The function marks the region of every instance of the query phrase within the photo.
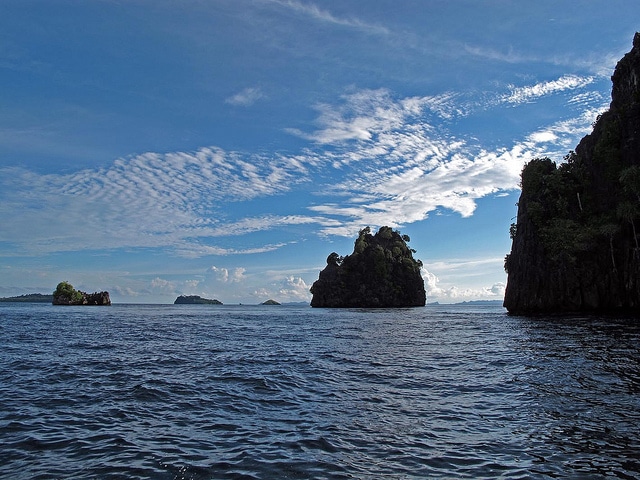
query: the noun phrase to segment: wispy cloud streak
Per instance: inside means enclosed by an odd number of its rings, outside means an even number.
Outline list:
[[[355,17],[343,18],[336,16],[327,10],[324,10],[312,3],[305,3],[294,0],[268,0],[269,3],[276,4],[315,20],[321,22],[334,25],[351,28],[360,30],[366,33],[380,35],[386,35],[390,32],[386,27],[379,25],[368,23]]]
[[[501,98],[505,103],[518,104],[532,101],[542,97],[564,91],[582,88],[593,82],[594,77],[583,77],[572,75],[566,75],[555,80],[539,83],[531,86],[519,87],[511,87],[511,93]]]
[[[225,101],[225,103],[236,106],[241,106],[246,107],[252,105],[261,99],[263,99],[265,96],[261,89],[257,87],[248,87],[237,93],[229,97]]]

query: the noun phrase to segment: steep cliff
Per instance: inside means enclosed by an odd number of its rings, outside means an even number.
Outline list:
[[[612,77],[613,87],[610,108],[597,119],[591,134],[583,138],[574,152],[570,152],[559,166],[547,158],[531,160],[522,171],[522,191],[518,205],[517,223],[511,226],[512,250],[505,260],[508,279],[504,303],[509,312],[516,314],[582,312],[623,312],[640,313],[640,250],[637,230],[640,226],[640,33],[635,33],[632,50],[619,61]]]
[[[421,262],[414,260],[411,249],[406,245],[409,239],[388,227],[381,227],[376,234],[372,236],[368,227],[360,232],[352,254],[341,258],[336,252],[329,255],[326,268],[320,272],[319,278],[311,287],[312,298],[311,307],[403,307],[424,306],[426,301],[424,282],[420,274]]]

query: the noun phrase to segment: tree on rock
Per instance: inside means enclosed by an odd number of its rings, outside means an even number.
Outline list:
[[[53,304],[75,304],[82,303],[83,298],[83,294],[79,291],[74,288],[68,281],[63,281],[58,284],[56,289],[54,292],[54,297]]]

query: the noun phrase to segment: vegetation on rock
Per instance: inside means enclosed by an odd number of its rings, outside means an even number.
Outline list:
[[[53,303],[53,295],[48,295],[37,293],[32,294],[27,294],[18,296],[10,297],[6,297],[0,298],[0,302],[30,303]]]
[[[598,117],[591,134],[582,139],[575,151],[568,154],[564,162],[558,166],[547,157],[531,160],[523,169],[517,223],[511,226],[512,250],[504,261],[508,279],[504,305],[511,313],[531,313],[597,311],[640,311],[640,252],[637,229],[640,223],[640,35],[634,37],[634,48],[618,63],[613,78],[612,102],[609,110]]]
[[[56,289],[53,294],[53,299],[52,303],[55,305],[111,305],[109,293],[105,291],[101,292],[88,293],[81,291],[75,289],[70,283],[63,281],[58,284]]]
[[[414,251],[406,245],[410,240],[408,236],[403,236],[389,227],[384,226],[373,236],[369,227],[361,230],[355,242],[353,254],[342,257],[334,252],[328,256],[326,268],[320,272],[319,278],[311,287],[312,298],[311,307],[405,307],[424,306],[426,302],[424,283],[421,273],[422,262],[413,258]]]
[[[195,295],[188,296],[182,295],[177,297],[173,304],[202,304],[219,305],[223,303],[215,299],[208,299]]]

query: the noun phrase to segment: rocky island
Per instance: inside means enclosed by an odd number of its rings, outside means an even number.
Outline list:
[[[261,305],[272,306],[277,306],[281,305],[280,303],[272,299],[270,299],[266,301],[261,303]]]
[[[640,314],[640,244],[638,238],[640,223],[640,33],[635,33],[632,50],[619,61],[612,77],[612,98],[609,109],[597,118],[592,132],[580,141],[574,152],[570,152],[559,166],[547,158],[533,159],[523,168],[517,222],[511,226],[512,248],[504,261],[508,276],[504,306],[512,314],[595,312]]]
[[[72,285],[65,281],[58,284],[56,289],[53,294],[53,305],[103,305],[107,306],[112,304],[111,303],[109,292],[105,291],[101,292],[88,293],[81,291],[75,289]]]
[[[328,255],[326,268],[320,272],[318,280],[314,282],[310,290],[312,294],[311,307],[343,308],[348,307],[364,308],[391,307],[406,307],[425,306],[426,296],[423,279],[420,272],[422,265],[420,261],[413,258],[414,251],[407,246],[410,239],[389,227],[383,226],[375,235],[371,234],[369,226],[361,230],[355,243],[353,254],[342,257],[335,252]]]
[[[219,305],[223,303],[215,299],[211,299],[203,298],[197,295],[192,295],[188,296],[182,295],[178,296],[174,302],[174,304],[196,304]]]

